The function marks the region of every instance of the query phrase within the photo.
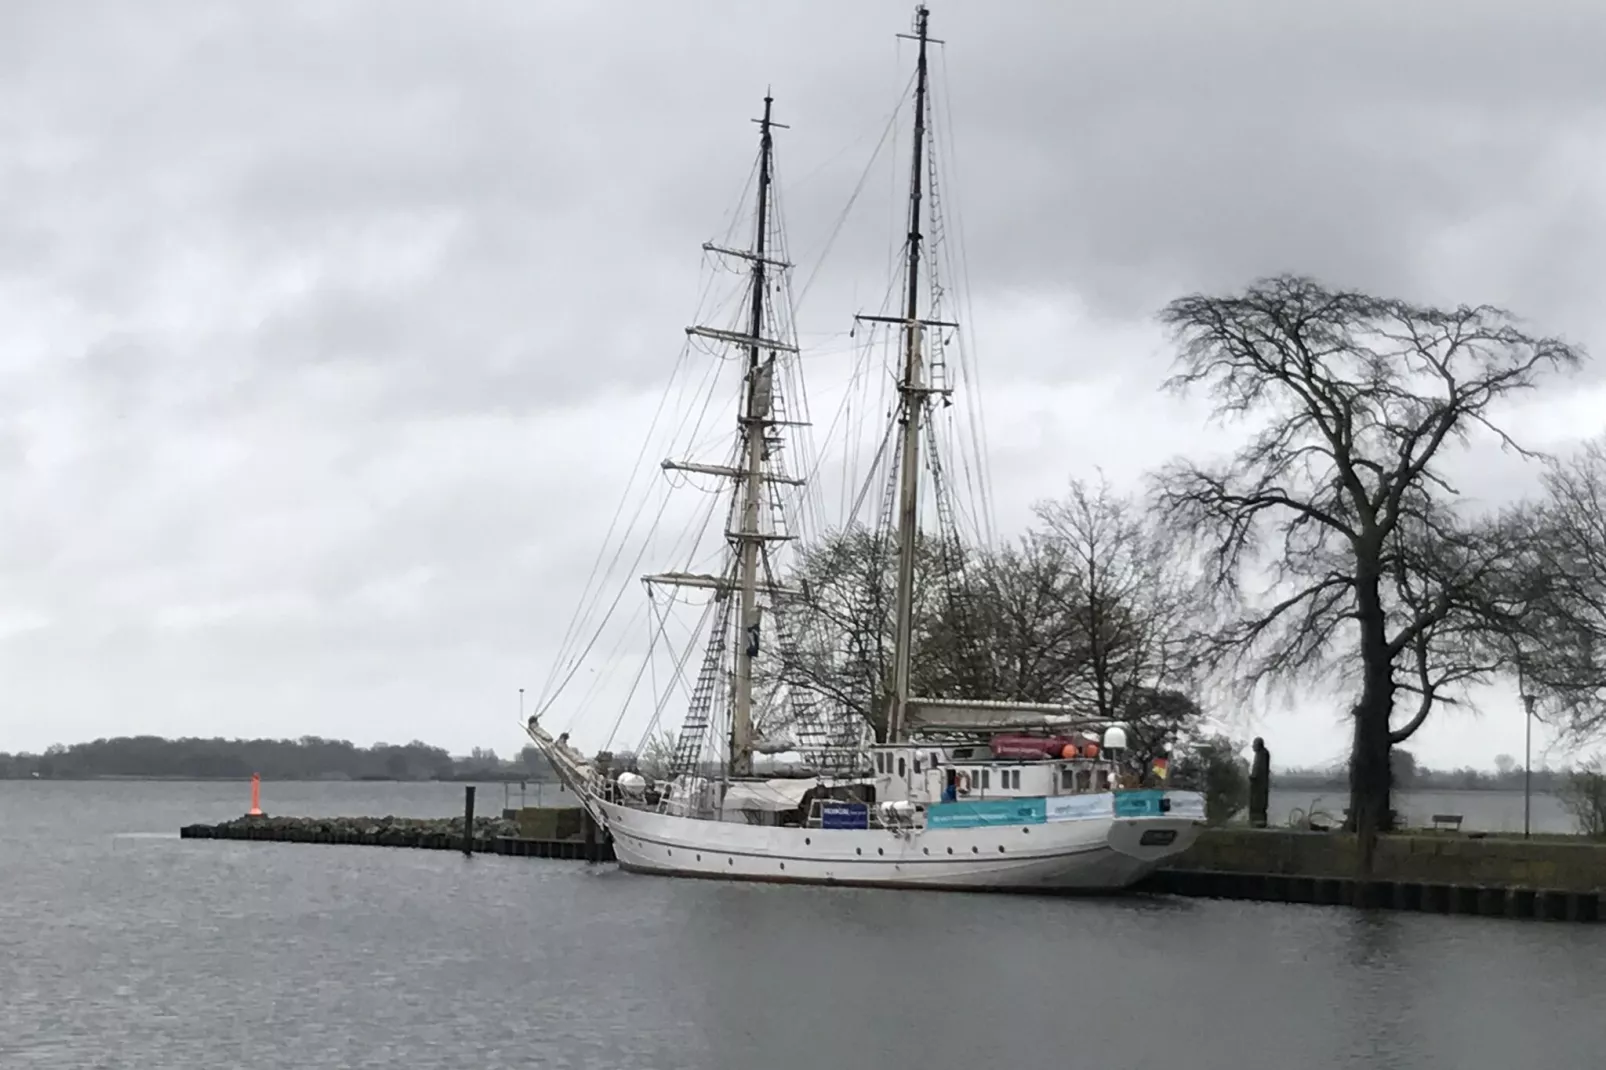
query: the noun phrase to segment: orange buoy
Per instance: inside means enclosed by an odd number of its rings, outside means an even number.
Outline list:
[[[263,816],[263,812],[260,807],[260,775],[253,773],[251,781],[251,804],[246,816]]]
[[[1098,744],[1090,742],[1084,747],[1083,754],[1090,759],[1096,758],[1100,751]]]
[[[1077,746],[1072,743],[1068,743],[1062,748],[1061,757],[1065,759],[1074,759],[1079,757],[1079,751]]]

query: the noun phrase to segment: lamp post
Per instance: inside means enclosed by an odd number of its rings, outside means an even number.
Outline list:
[[[519,709],[519,722],[521,726],[526,724],[524,713],[524,703],[525,687],[518,687]],[[521,809],[525,808],[525,789],[527,781],[521,777]],[[538,804],[539,802],[539,784],[538,786]],[[529,771],[526,765],[526,773]]]
[[[1524,808],[1524,839],[1531,838],[1531,763],[1533,714],[1535,703],[1535,695],[1523,694],[1522,699],[1525,711]]]

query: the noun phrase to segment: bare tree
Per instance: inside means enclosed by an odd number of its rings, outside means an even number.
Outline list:
[[[795,656],[769,670],[758,683],[770,691],[782,685],[809,692],[837,716],[859,717],[871,725],[879,738],[884,733],[886,711],[883,699],[890,679],[894,622],[895,556],[890,536],[857,526],[832,533],[800,554],[787,581],[806,592],[806,598],[789,608],[799,625]],[[911,662],[911,682],[918,691],[928,687],[934,663],[959,651],[970,634],[961,626],[939,623],[946,614],[951,620],[957,599],[954,592],[961,589],[964,561],[927,538],[917,543],[915,606],[915,652]]]
[[[1259,281],[1238,295],[1188,295],[1169,304],[1160,316],[1179,342],[1178,370],[1168,383],[1177,391],[1207,390],[1219,419],[1252,421],[1251,437],[1224,466],[1210,467],[1179,459],[1157,475],[1157,502],[1174,530],[1195,536],[1223,621],[1209,652],[1211,664],[1228,671],[1247,690],[1318,681],[1346,681],[1357,689],[1350,768],[1352,825],[1360,834],[1362,872],[1370,872],[1376,836],[1391,820],[1389,749],[1414,734],[1443,690],[1492,671],[1488,659],[1443,679],[1434,676],[1435,655],[1473,644],[1501,555],[1510,553],[1509,528],[1460,510],[1439,465],[1445,452],[1477,430],[1517,449],[1493,421],[1493,409],[1504,396],[1533,387],[1547,370],[1577,366],[1582,353],[1560,340],[1526,333],[1507,312],[1489,306],[1437,308],[1325,287],[1306,277],[1283,276]],[[1415,687],[1421,701],[1405,725],[1392,724],[1397,693]],[[1411,683],[1400,672],[1423,667]]]
[[[676,734],[668,729],[656,728],[643,739],[635,758],[634,764],[637,770],[646,777],[656,780],[667,779],[671,774],[676,746]]]
[[[1396,684],[1396,710],[1400,695],[1408,696],[1408,719],[1390,732],[1391,745],[1401,743],[1416,733],[1435,707],[1465,705],[1471,687],[1518,669],[1520,650],[1532,626],[1535,597],[1524,552],[1532,527],[1532,509],[1521,507],[1468,519],[1449,509],[1404,511],[1383,559],[1387,574],[1383,590],[1390,619],[1416,625],[1400,655],[1402,662]]]
[[[1080,581],[1074,561],[1056,540],[1034,532],[1001,549],[973,553],[959,597],[945,601],[928,624],[918,664],[922,695],[963,695],[971,698],[1036,702],[1065,702],[1084,670],[1087,654],[1082,623],[1064,610]]]
[[[1067,704],[1083,707],[1089,717],[1123,718],[1159,752],[1176,732],[1202,716],[1193,700],[1162,688],[1183,683],[1181,645],[1187,635],[1184,586],[1157,533],[1147,528],[1133,504],[1107,490],[1074,484],[1069,499],[1041,507],[1045,527],[999,549],[963,551],[923,541],[916,594],[911,682],[917,695]],[[882,734],[887,673],[890,669],[892,561],[883,541],[864,529],[848,529],[804,551],[791,583],[808,590],[807,605],[797,609],[807,622],[797,655],[767,683],[809,691],[835,713],[863,718]]]
[[[1137,687],[1128,692],[1122,708],[1122,717],[1129,726],[1129,752],[1141,769],[1149,770],[1156,758],[1168,757],[1178,750],[1179,741],[1187,741],[1182,750],[1198,744],[1199,731],[1204,721],[1204,714],[1196,700],[1182,691]]]
[[[1063,610],[1081,628],[1084,651],[1078,676],[1082,699],[1102,718],[1128,717],[1138,693],[1183,683],[1195,634],[1191,576],[1181,567],[1168,533],[1151,523],[1130,497],[1117,494],[1101,476],[1097,485],[1074,479],[1063,500],[1039,502],[1034,510],[1054,545],[1075,569],[1076,581],[1065,590]]]
[[[990,551],[962,550],[924,539],[919,545],[911,684],[916,695],[1044,702],[1071,701],[1086,673],[1086,629],[1081,618],[1068,611],[1082,582],[1076,561],[1053,536],[1031,532],[1012,545]],[[778,673],[788,686],[807,690],[837,713],[864,718],[880,736],[884,732],[885,696],[891,667],[893,560],[883,539],[864,529],[848,529],[804,551],[791,583],[808,590],[807,604],[795,609],[806,623],[795,659]]]
[[[1526,691],[1538,700],[1540,713],[1576,745],[1606,736],[1606,437],[1588,442],[1570,457],[1551,461],[1544,478],[1545,496],[1531,516],[1531,526],[1524,533],[1522,556],[1528,568],[1522,588],[1532,595],[1532,604],[1514,639]]]

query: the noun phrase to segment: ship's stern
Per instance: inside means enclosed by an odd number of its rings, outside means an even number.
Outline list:
[[[1139,876],[1145,875],[1193,846],[1205,822],[1204,798],[1200,793],[1186,791],[1137,790],[1117,792],[1115,799],[1115,815],[1107,836],[1108,845],[1119,855],[1138,863]]]

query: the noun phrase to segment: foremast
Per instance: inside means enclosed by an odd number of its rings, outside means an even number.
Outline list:
[[[761,629],[757,601],[758,568],[764,537],[759,528],[759,513],[764,475],[765,438],[773,393],[774,355],[763,347],[767,274],[767,250],[773,145],[772,96],[766,94],[760,126],[760,154],[757,184],[755,233],[752,245],[749,338],[746,386],[742,416],[743,476],[740,483],[740,525],[734,535],[738,559],[738,623],[728,770],[732,776],[751,776],[753,747],[753,662],[759,651]]]
[[[788,593],[771,582],[771,570],[766,565],[766,545],[790,536],[763,530],[761,523],[767,484],[798,484],[802,482],[770,469],[770,433],[782,420],[776,419],[776,353],[796,353],[796,345],[765,337],[771,311],[766,298],[775,276],[790,266],[772,254],[769,242],[772,227],[773,131],[787,127],[772,120],[773,96],[765,95],[761,126],[753,239],[747,251],[705,243],[704,250],[749,263],[748,314],[745,333],[704,326],[687,327],[687,334],[738,347],[746,353],[735,466],[664,460],[663,468],[728,477],[734,484],[734,499],[725,537],[733,553],[730,570],[720,576],[674,573],[649,576],[646,582],[713,589],[718,606],[707,652],[673,761],[676,773],[691,773],[696,767],[721,661],[730,673],[730,720],[726,774],[734,778],[752,775],[754,749],[754,662],[759,655],[762,626],[759,592],[777,595]],[[734,661],[724,661],[732,615],[735,623]]]

